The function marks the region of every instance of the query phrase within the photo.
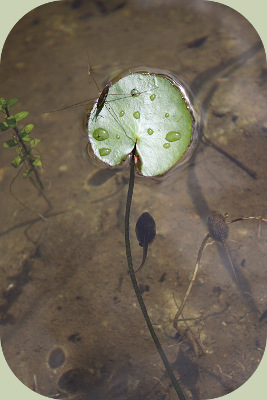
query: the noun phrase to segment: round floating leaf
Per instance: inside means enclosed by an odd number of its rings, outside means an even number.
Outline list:
[[[163,174],[179,161],[185,152],[191,140],[193,125],[192,115],[180,91],[167,78],[154,74],[137,72],[126,76],[110,86],[107,95],[99,106],[95,103],[90,114],[88,125],[89,139],[94,154],[104,162],[111,166],[118,165],[130,153],[136,144],[136,151],[139,157],[140,171],[144,176],[154,176]]]

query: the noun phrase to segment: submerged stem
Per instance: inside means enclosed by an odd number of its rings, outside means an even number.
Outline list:
[[[132,258],[131,253],[129,231],[129,224],[131,203],[133,194],[134,182],[134,150],[131,156],[130,167],[130,177],[127,197],[125,219],[125,243],[127,260],[129,269],[129,273],[131,278],[133,287],[140,306],[142,312],[151,335],[161,358],[171,381],[176,392],[180,400],[186,400],[186,398],[181,387],[180,386],[175,377],[172,369],[162,348],[158,338],[155,332],[147,312],[147,310],[137,283],[133,266]]]
[[[186,293],[182,302],[175,316],[173,321],[173,325],[176,330],[178,330],[178,326],[177,328],[179,316],[181,315],[184,307],[191,291],[193,285],[196,278],[200,262],[203,250],[206,245],[207,242],[210,237],[210,234],[208,234],[203,240],[199,250],[197,259],[193,276],[190,283]]]
[[[266,218],[259,216],[252,216],[248,217],[242,217],[234,219],[226,223],[228,223],[228,224],[240,221],[247,220],[255,219],[256,220],[267,222],[267,218]]]

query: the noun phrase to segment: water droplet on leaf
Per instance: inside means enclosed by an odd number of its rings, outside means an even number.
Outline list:
[[[137,111],[133,113],[134,118],[139,119],[140,117],[140,113],[141,112]]]
[[[168,148],[170,147],[170,143],[166,143],[162,145],[164,146],[163,147],[167,149]]]
[[[100,128],[95,129],[93,133],[93,136],[96,140],[101,141],[105,140],[109,138],[109,134],[108,134],[107,130],[104,129],[99,127]]]
[[[110,154],[111,150],[112,149],[106,148],[100,148],[99,151],[100,156],[105,156]]]
[[[173,142],[178,140],[181,139],[181,135],[180,133],[175,131],[170,131],[172,132],[168,132],[165,138],[167,140],[170,142]]]

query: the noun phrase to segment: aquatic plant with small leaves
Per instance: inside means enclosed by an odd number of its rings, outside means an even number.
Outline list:
[[[32,184],[37,190],[47,204],[49,210],[52,206],[49,200],[44,193],[44,187],[39,172],[42,167],[41,155],[36,148],[41,139],[32,138],[31,133],[34,127],[34,124],[27,124],[21,127],[17,124],[30,114],[26,111],[22,111],[15,114],[11,113],[10,108],[18,102],[17,97],[7,101],[2,97],[0,99],[0,110],[4,115],[4,121],[0,123],[0,130],[3,135],[10,134],[9,138],[3,143],[3,148],[8,149],[14,147],[16,150],[17,155],[13,159],[11,163],[13,167],[20,168],[17,174],[10,184],[10,194],[24,207],[35,211],[32,207],[25,204],[12,193],[12,185],[23,168],[24,168],[23,175],[24,179],[28,178]],[[40,215],[39,212],[36,213]]]
[[[35,125],[31,124],[24,125],[21,129],[17,126],[18,123],[30,114],[26,111],[22,111],[12,115],[10,108],[18,102],[17,97],[7,101],[2,97],[0,100],[0,109],[4,115],[5,120],[0,123],[0,130],[4,135],[10,133],[10,129],[13,130],[9,138],[4,142],[3,146],[6,150],[12,147],[16,149],[17,154],[12,161],[11,164],[16,168],[22,166],[26,167],[23,173],[23,178],[27,178],[34,174],[34,178],[41,190],[44,188],[37,169],[42,167],[42,163],[40,155],[36,150],[36,147],[41,140],[34,138],[30,135]]]

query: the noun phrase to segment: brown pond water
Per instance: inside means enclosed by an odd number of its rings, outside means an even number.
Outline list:
[[[75,1],[52,2],[34,10],[21,19],[11,32],[4,46],[0,69],[1,97],[20,99],[13,111],[27,110],[31,113],[26,122],[35,124],[33,136],[39,138],[44,169],[41,173],[46,195],[54,207],[44,220],[37,215],[46,212],[47,206],[30,182],[19,176],[13,184],[13,194],[28,207],[24,208],[10,193],[9,186],[17,172],[11,165],[15,150],[1,148],[5,138],[1,134],[0,163],[1,206],[0,211],[0,329],[3,352],[12,371],[28,387],[48,397],[81,400],[176,399],[138,306],[127,271],[123,225],[129,170],[117,172],[99,168],[89,160],[86,152],[87,138],[82,123],[87,107],[71,108],[51,115],[45,112],[97,96],[98,91],[92,79],[87,75],[88,53],[100,88],[121,70],[143,65],[170,70],[185,80],[194,91],[198,102],[206,113],[204,134],[256,173],[257,179],[253,178],[226,157],[201,143],[191,166],[183,172],[159,183],[137,180],[132,204],[130,233],[134,263],[139,266],[143,254],[134,233],[136,219],[147,210],[156,221],[157,235],[148,250],[147,262],[137,277],[153,324],[175,373],[188,399],[212,399],[231,392],[243,384],[255,371],[264,353],[266,338],[266,314],[260,319],[267,307],[266,288],[266,267],[267,229],[265,224],[254,220],[230,224],[229,248],[243,285],[240,291],[237,286],[222,247],[215,243],[205,248],[197,278],[183,313],[190,329],[181,321],[174,330],[172,320],[177,311],[173,296],[180,305],[191,279],[200,245],[207,232],[206,217],[211,209],[228,212],[230,219],[246,216],[267,215],[266,198],[266,104],[266,56],[255,29],[234,10],[218,4],[199,1]],[[202,344],[206,352],[202,355],[198,343]]]

